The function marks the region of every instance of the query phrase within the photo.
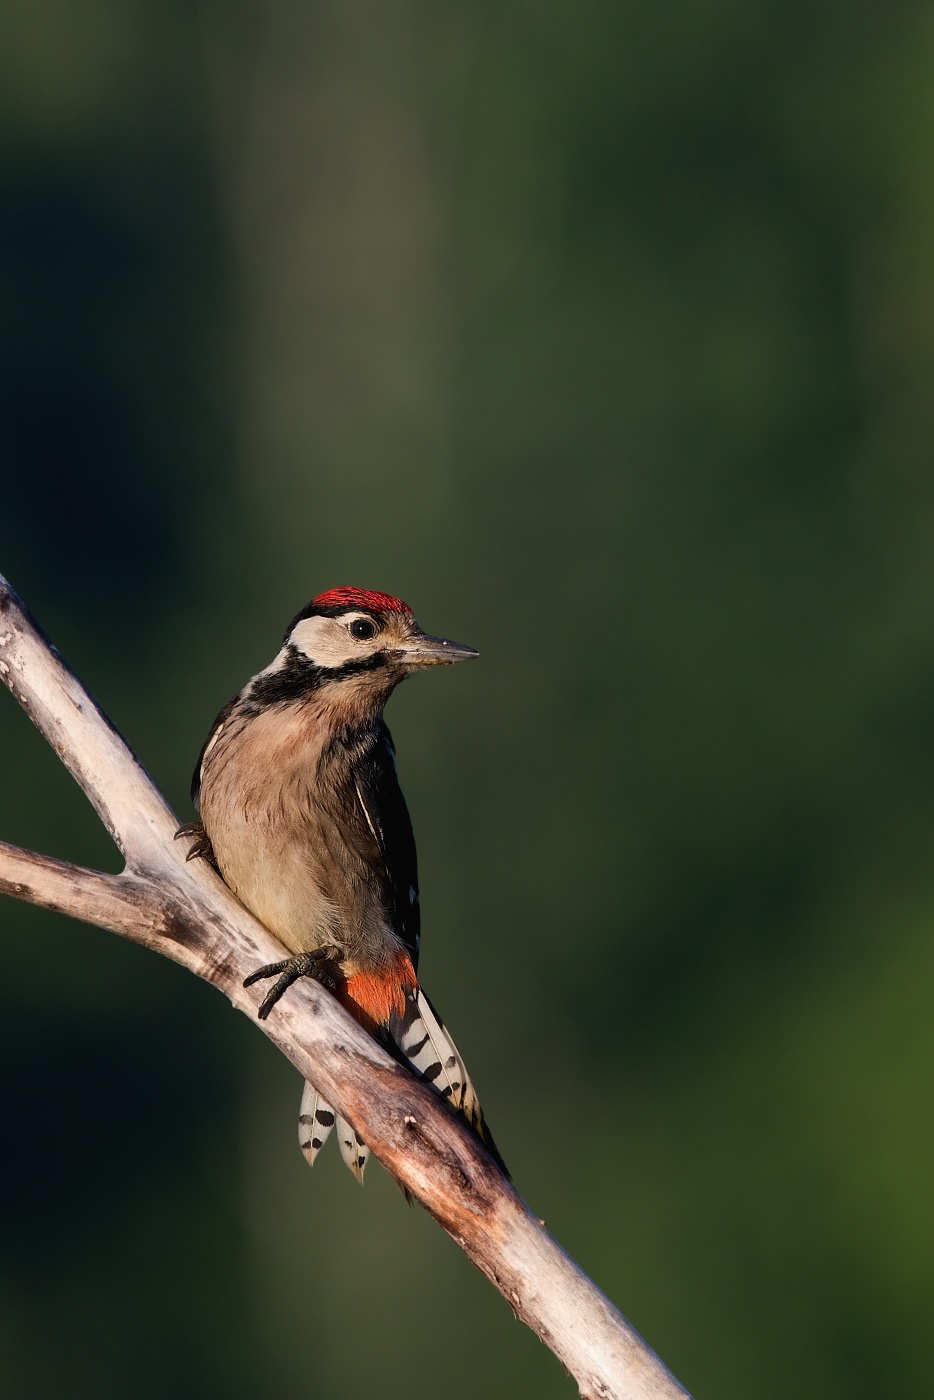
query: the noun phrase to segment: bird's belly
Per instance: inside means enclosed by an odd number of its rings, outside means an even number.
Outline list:
[[[383,909],[381,886],[359,850],[345,836],[350,815],[337,787],[322,784],[317,770],[321,736],[307,728],[300,714],[270,712],[233,731],[212,750],[202,769],[199,813],[223,879],[241,901],[291,952],[309,951],[328,944],[339,946],[347,975],[394,966],[402,946]],[[316,789],[323,788],[326,801],[321,799]]]
[[[243,904],[292,952],[308,951],[332,942],[343,943],[340,913],[335,904],[327,898],[315,877],[314,865],[307,852],[276,841],[253,825],[237,823],[211,835],[214,852],[223,878]]]

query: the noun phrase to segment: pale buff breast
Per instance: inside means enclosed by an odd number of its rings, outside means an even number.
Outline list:
[[[336,905],[323,893],[322,855],[311,798],[323,734],[308,708],[278,708],[245,721],[233,715],[206,755],[201,779],[200,814],[224,879],[240,899],[289,950],[299,952],[341,940],[340,916]]]

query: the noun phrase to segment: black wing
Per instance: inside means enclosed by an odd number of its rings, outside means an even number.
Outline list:
[[[379,846],[391,896],[393,929],[409,950],[413,964],[417,968],[420,937],[420,917],[416,849],[410,818],[397,776],[394,747],[389,729],[382,721],[377,729],[376,742],[355,766],[357,795],[368,825]]]

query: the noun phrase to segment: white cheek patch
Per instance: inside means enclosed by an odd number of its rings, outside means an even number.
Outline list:
[[[289,637],[289,642],[320,667],[337,668],[350,661],[365,657],[381,647],[379,635],[367,641],[355,641],[350,634],[349,626],[355,618],[368,616],[363,613],[347,613],[338,618],[322,617],[311,617],[303,620],[296,625]]]

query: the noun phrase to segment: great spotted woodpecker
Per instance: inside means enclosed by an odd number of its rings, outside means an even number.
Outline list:
[[[347,587],[322,592],[290,622],[277,657],[221,709],[202,750],[192,783],[192,798],[200,819],[178,832],[195,838],[189,857],[207,857],[240,900],[292,953],[290,959],[256,969],[244,984],[277,977],[258,1012],[264,1019],[294,980],[307,975],[325,985],[369,1032],[432,1087],[465,1119],[502,1165],[459,1052],[416,978],[420,933],[416,850],[408,811],[398,782],[393,744],[382,711],[395,686],[418,669],[475,658],[474,649],[424,634],[407,605],[390,595]],[[361,1182],[369,1151],[357,1133],[307,1083],[298,1120],[300,1146],[310,1165],[336,1123],[343,1159]]]

